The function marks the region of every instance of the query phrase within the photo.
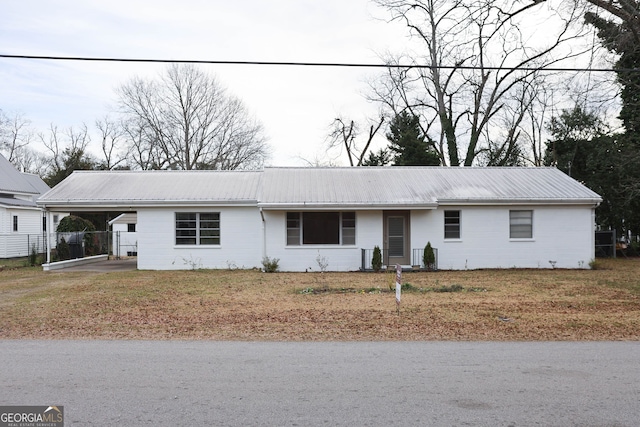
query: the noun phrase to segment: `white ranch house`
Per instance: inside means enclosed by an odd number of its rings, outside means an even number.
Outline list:
[[[37,201],[47,211],[108,211],[136,213],[137,262],[139,269],[240,268],[261,267],[263,257],[278,258],[281,271],[318,271],[320,257],[331,271],[351,271],[369,267],[374,245],[384,250],[384,265],[400,264],[407,268],[421,263],[422,250],[429,241],[437,250],[439,269],[520,268],[587,268],[594,257],[595,209],[601,201],[600,196],[555,168],[360,167],[356,168],[267,168],[262,171],[83,171],[74,173]]]

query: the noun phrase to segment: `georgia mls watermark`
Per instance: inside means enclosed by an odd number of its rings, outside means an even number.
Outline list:
[[[64,427],[64,413],[63,406],[0,406],[0,427]]]

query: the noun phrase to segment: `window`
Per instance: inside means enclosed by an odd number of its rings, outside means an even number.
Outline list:
[[[301,235],[301,227],[300,218],[301,214],[298,212],[287,212],[287,245],[300,245],[301,241],[300,237]]]
[[[13,215],[13,231],[16,232],[18,231],[18,217],[17,215]]]
[[[220,213],[176,213],[176,245],[220,245]]]
[[[461,234],[460,231],[460,211],[444,211],[444,239],[460,239]]]
[[[510,238],[532,238],[532,221],[533,211],[529,210],[513,210],[509,212],[510,218]]]
[[[287,243],[288,246],[302,245],[317,245],[330,244],[355,245],[356,235],[356,219],[355,212],[288,212],[286,217]]]
[[[134,223],[128,223],[127,226],[127,231],[130,232],[135,232],[136,230],[136,224]]]
[[[355,227],[356,223],[355,216],[355,212],[342,212],[342,245],[355,245],[356,241],[356,236]]]

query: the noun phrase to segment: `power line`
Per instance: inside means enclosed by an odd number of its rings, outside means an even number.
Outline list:
[[[458,65],[448,66],[449,65],[401,64],[361,63],[321,62],[256,61],[197,60],[180,59],[121,58],[109,57],[84,57],[62,56],[27,55],[0,54],[0,58],[13,59],[24,59],[58,61],[112,62],[147,63],[173,63],[196,64],[231,65],[279,66],[314,67],[376,68],[392,68],[403,69],[408,68],[435,69],[452,70],[456,69],[463,70],[475,70],[480,69],[492,71],[511,71],[515,70],[530,71],[569,72],[640,72],[638,68],[623,69],[603,68],[552,67],[494,67],[486,66],[482,67]]]

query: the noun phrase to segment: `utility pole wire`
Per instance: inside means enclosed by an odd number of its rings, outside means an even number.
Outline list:
[[[266,61],[236,61],[214,60],[168,59],[133,58],[98,57],[47,56],[41,55],[22,55],[0,54],[0,58],[11,59],[24,59],[58,61],[112,62],[151,63],[171,63],[194,64],[274,66],[326,67],[377,68],[391,68],[404,69],[419,68],[423,69],[468,70],[474,70],[479,69],[497,71],[510,71],[514,70],[531,71],[568,72],[640,72],[640,68],[617,69],[611,68],[588,68],[566,67],[497,67],[485,66],[481,67],[473,66],[453,65],[449,66],[445,65],[405,64],[356,63],[308,62]]]

